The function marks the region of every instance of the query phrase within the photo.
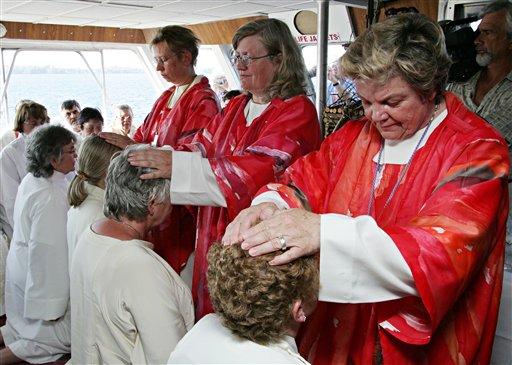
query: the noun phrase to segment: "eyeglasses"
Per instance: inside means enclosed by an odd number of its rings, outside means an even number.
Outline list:
[[[247,55],[243,55],[233,54],[230,58],[232,65],[236,65],[237,62],[240,62],[243,66],[247,67],[248,66],[254,61],[260,59],[267,58],[271,58],[277,55],[273,54],[269,54],[257,57],[252,57]]]
[[[30,118],[26,119],[23,123],[29,126],[34,127],[40,126],[48,122],[49,122],[49,117],[48,117],[44,119],[36,119]]]
[[[154,57],[154,60],[156,64],[163,64],[169,60],[172,56],[171,54],[170,56],[166,56]],[[182,52],[178,51],[171,51],[172,54],[177,55]]]
[[[168,61],[171,57],[170,56],[168,57],[160,56],[162,57],[154,57],[154,60],[156,64],[163,64]]]

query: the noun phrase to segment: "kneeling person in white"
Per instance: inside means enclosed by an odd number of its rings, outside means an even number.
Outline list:
[[[127,160],[129,152],[148,147],[141,145],[135,145],[127,148],[112,159],[107,174],[104,211],[106,218],[95,222],[86,230],[79,240],[71,263],[71,300],[72,364],[108,363],[112,364],[145,363],[164,364],[176,344],[194,323],[192,297],[190,291],[181,279],[163,259],[153,252],[151,244],[144,240],[150,229],[160,224],[170,211],[170,181],[166,179],[140,180],[139,176],[150,171],[146,168],[132,167]]]
[[[250,257],[239,245],[227,246],[216,244],[210,248],[208,255],[208,287],[216,314],[210,314],[201,319],[178,344],[169,359],[168,364],[205,364],[209,363],[240,364],[309,364],[306,360],[299,355],[295,341],[295,337],[301,325],[316,306],[319,287],[318,265],[314,257],[302,257],[300,262],[294,262],[280,266],[272,266],[267,263],[276,255],[274,253],[258,257]]]
[[[41,127],[33,133],[27,148],[27,174],[23,179],[18,189],[14,209],[14,229],[6,265],[5,299],[7,322],[1,330],[2,338],[7,347],[0,351],[1,364],[15,363],[21,360],[32,363],[44,363],[56,361],[65,354],[70,353],[69,284],[68,259],[66,233],[67,212],[69,208],[66,197],[68,186],[66,174],[74,170],[76,154],[74,144],[76,140],[74,134],[61,126],[51,125]]]

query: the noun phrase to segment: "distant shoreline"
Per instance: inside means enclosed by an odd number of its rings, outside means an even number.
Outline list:
[[[78,69],[74,68],[72,69],[62,68],[40,67],[20,67],[14,69],[12,74],[87,74],[91,72],[87,69]],[[109,68],[104,70],[107,73],[114,74],[135,74],[144,73],[143,69],[125,68]],[[99,69],[93,69],[94,72],[99,74],[102,71]]]

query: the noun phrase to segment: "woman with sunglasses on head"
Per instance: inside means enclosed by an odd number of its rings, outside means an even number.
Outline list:
[[[221,238],[227,225],[240,210],[248,206],[253,195],[260,185],[273,181],[298,157],[316,149],[320,142],[320,131],[315,107],[305,94],[305,68],[302,55],[298,46],[285,23],[276,19],[261,19],[249,23],[238,29],[233,38],[234,51],[232,60],[240,76],[241,84],[246,93],[232,99],[223,112],[215,117],[202,132],[195,135],[191,143],[179,146],[181,151],[150,150],[133,152],[131,159],[133,164],[158,168],[155,173],[147,174],[146,178],[166,177],[171,179],[171,202],[176,205],[183,204],[199,206],[197,223],[198,231],[193,267],[193,293],[198,319],[212,310],[206,285],[206,254],[211,243]],[[190,263],[186,269],[192,268]]]

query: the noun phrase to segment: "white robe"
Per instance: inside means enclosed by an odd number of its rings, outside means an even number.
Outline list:
[[[5,315],[5,303],[4,299],[5,287],[5,265],[13,228],[13,217],[14,205],[18,187],[26,173],[26,163],[25,152],[27,135],[20,134],[19,138],[12,141],[0,152],[0,315]]]
[[[4,148],[11,142],[17,138],[20,134],[19,132],[15,132],[12,130],[6,130],[0,137],[0,152]]]
[[[104,196],[104,190],[85,181],[84,185],[88,195],[84,201],[77,207],[71,207],[68,212],[67,217],[67,233],[68,255],[69,265],[71,265],[73,254],[79,239],[83,232],[94,222],[99,219],[104,218],[103,210]]]
[[[143,363],[160,364],[165,363],[176,344],[194,324],[194,311],[190,290],[168,264],[151,249],[151,243],[140,240],[124,241],[96,234],[89,228],[82,235],[76,248],[71,266],[71,300],[72,364],[87,364],[108,363],[112,364]]]
[[[266,346],[260,345],[252,341],[242,339],[235,335],[221,323],[221,319],[215,314],[209,314],[201,319],[182,339],[169,357],[168,364],[310,364],[299,355],[294,338],[287,336],[277,343]]]
[[[0,206],[4,209],[0,209],[0,220],[3,222],[1,227],[10,239],[12,237],[13,219],[14,205],[18,187],[26,174],[26,159],[25,154],[28,135],[22,135],[10,143],[0,152]]]
[[[50,178],[37,178],[30,174],[26,175],[19,187],[14,210],[14,231],[7,259],[5,293],[7,323],[2,329],[2,334],[6,344],[16,356],[27,362],[36,363],[52,362],[70,351],[70,321],[68,308],[69,296],[69,279],[66,234],[66,224],[68,205],[66,197],[68,182],[64,174],[55,171]]]

